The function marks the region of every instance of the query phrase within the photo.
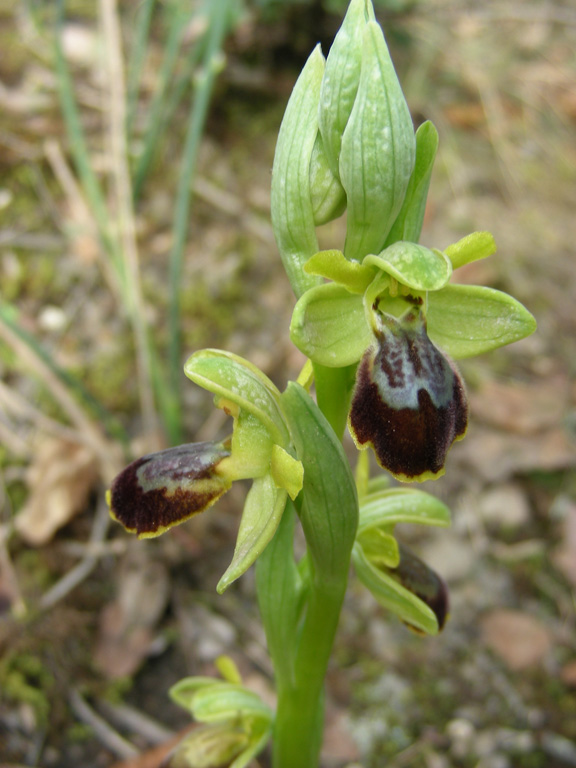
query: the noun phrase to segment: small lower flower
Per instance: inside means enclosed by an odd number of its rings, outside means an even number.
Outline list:
[[[443,579],[407,547],[399,543],[400,562],[397,567],[388,569],[389,574],[410,592],[420,599],[433,611],[438,623],[438,629],[442,630],[448,617],[449,605],[448,589]],[[404,622],[414,631],[419,632],[421,631],[408,622]]]
[[[142,457],[130,464],[115,478],[107,495],[111,515],[129,531],[137,533],[139,538],[157,537],[171,527],[205,510],[217,501],[231,487],[231,480],[218,473],[218,465],[230,456],[230,452],[224,444],[207,442],[186,444]]]
[[[374,311],[376,343],[366,351],[359,365],[349,420],[350,431],[359,449],[372,445],[381,466],[403,481],[421,481],[438,477],[443,474],[446,455],[453,442],[464,437],[467,425],[467,401],[463,383],[455,367],[430,340],[427,334],[424,314],[420,307],[412,307],[400,318]]]

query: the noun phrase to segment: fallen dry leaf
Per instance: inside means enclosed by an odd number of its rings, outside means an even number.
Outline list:
[[[23,539],[32,546],[42,546],[52,539],[57,530],[66,524],[77,514],[85,509],[89,494],[94,487],[98,476],[98,464],[92,452],[88,447],[63,439],[44,436],[39,440],[34,459],[27,472],[26,478],[30,493],[27,502],[15,518],[15,528]]]
[[[169,581],[167,571],[164,564],[150,558],[150,551],[145,542],[136,541],[134,546],[128,552],[123,562],[119,573],[116,599],[103,609],[100,619],[99,636],[95,651],[95,663],[107,678],[112,679],[131,675],[137,670],[149,651],[153,640],[155,627],[166,607],[169,591]]]
[[[513,670],[522,670],[542,662],[552,646],[550,634],[540,621],[529,615],[520,611],[505,609],[496,609],[485,616],[481,621],[481,633],[483,642]]]

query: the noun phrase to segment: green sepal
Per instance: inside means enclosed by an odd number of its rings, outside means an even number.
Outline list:
[[[194,696],[191,703],[191,712],[197,721],[207,723],[242,717],[246,717],[263,719],[270,723],[272,719],[272,713],[270,709],[257,694],[241,686],[223,682],[215,681],[214,685],[201,688]]]
[[[450,258],[454,270],[468,263],[489,257],[495,253],[497,249],[493,235],[489,232],[483,231],[481,232],[473,232],[460,240],[444,249],[445,254]]]
[[[315,254],[305,263],[304,270],[309,274],[322,276],[339,284],[346,288],[349,292],[362,295],[374,277],[374,270],[357,262],[353,262],[345,258],[341,251],[334,249],[320,251]]]
[[[223,460],[218,467],[220,475],[232,481],[236,480],[260,477],[268,472],[274,443],[266,426],[255,416],[251,413],[240,409],[235,416],[233,432],[231,439],[231,456]],[[229,407],[225,405],[225,410]]]
[[[378,567],[393,568],[397,567],[400,561],[400,554],[398,544],[393,535],[377,527],[373,527],[363,531],[359,531],[356,540],[369,560]]]
[[[272,723],[266,724],[256,721],[252,726],[252,736],[254,743],[248,748],[237,758],[230,764],[229,768],[245,768],[251,764],[253,760],[265,747],[272,735]]]
[[[449,258],[442,251],[435,249],[430,249],[412,242],[400,241],[389,246],[377,255],[369,255],[363,260],[363,265],[375,267],[386,273],[403,285],[417,291],[437,291],[445,286],[450,279],[452,272],[452,265]]]
[[[529,336],[536,329],[536,321],[529,311],[519,302],[507,294],[491,288],[481,286],[449,285],[441,291],[428,293],[427,315],[429,338],[439,347],[456,360],[480,354],[514,342]]]
[[[318,105],[322,78],[324,71],[324,59],[318,45],[310,56],[295,85],[286,109],[279,133],[273,165],[271,195],[271,217],[275,237],[285,269],[294,293],[299,297],[308,289],[320,282],[317,278],[303,272],[303,264],[318,250],[310,185],[310,163],[318,131]]]
[[[291,381],[282,396],[297,454],[304,466],[304,485],[300,498],[299,513],[306,538],[313,573],[318,574],[324,588],[333,588],[338,592],[345,590],[347,566],[354,541],[358,522],[358,504],[356,488],[351,470],[342,446],[323,414],[307,392]]]
[[[204,676],[194,676],[181,679],[169,689],[168,693],[172,701],[192,714],[192,707],[194,698],[200,689],[216,685],[222,684],[222,681],[212,677]]]
[[[314,222],[317,227],[338,218],[343,213],[346,207],[346,194],[339,180],[332,171],[325,151],[320,133],[318,133],[316,139],[310,162],[310,191]]]
[[[294,660],[297,644],[298,618],[302,608],[303,588],[303,581],[295,561],[293,549],[295,521],[294,505],[288,501],[275,536],[256,563],[256,578],[258,602],[266,635],[268,648],[273,664],[278,687],[292,684],[294,673]]]
[[[424,219],[427,198],[431,177],[439,142],[437,130],[432,122],[426,121],[418,129],[415,134],[416,146],[415,164],[402,207],[387,238],[387,244],[391,244],[397,241],[405,241],[418,242],[421,232]]]
[[[379,253],[396,218],[400,211],[414,166],[415,142],[412,120],[380,27],[376,22],[369,21],[363,30],[361,75],[358,90],[352,111],[342,138],[340,158],[340,179],[347,195],[347,230],[345,248],[345,257],[360,261],[369,253]]]
[[[234,554],[231,564],[221,578],[217,586],[217,592],[221,594],[238,578],[247,571],[264,550],[274,536],[286,504],[287,491],[282,488],[278,488],[271,474],[269,473],[262,477],[256,478],[246,498],[238,533]]]
[[[343,132],[351,114],[359,83],[362,58],[362,44],[363,30],[367,22],[374,19],[374,10],[369,0],[351,0],[347,12],[328,54],[321,90],[319,116],[319,124],[327,157],[334,175],[339,178],[339,159]]]
[[[392,577],[385,572],[375,567],[367,558],[360,545],[356,544],[353,549],[352,558],[355,571],[359,579],[369,590],[378,602],[385,608],[396,614],[403,621],[427,634],[434,635],[438,633],[438,622],[434,613],[425,603],[408,590],[402,586]]]
[[[334,283],[330,283],[315,287],[306,292],[296,304],[292,318],[290,332],[293,343],[308,357],[314,361],[328,367],[342,367],[356,363],[374,339],[365,319],[362,296],[352,294],[343,287]]]
[[[277,487],[285,489],[292,500],[296,498],[302,488],[304,470],[301,462],[293,457],[287,451],[275,444],[272,448],[270,467],[271,474]]]
[[[362,498],[360,503],[359,534],[381,526],[393,526],[399,523],[411,523],[446,527],[450,525],[451,516],[449,508],[437,498],[423,491],[405,488],[393,488],[381,491],[372,492]]]
[[[289,434],[281,408],[279,391],[271,381],[255,366],[241,357],[228,352],[214,349],[204,349],[193,354],[187,361],[184,367],[185,375],[200,386],[213,393],[219,406],[229,410],[232,416],[236,416],[235,409],[242,409],[253,415],[265,426],[274,442],[285,447],[289,442]]]

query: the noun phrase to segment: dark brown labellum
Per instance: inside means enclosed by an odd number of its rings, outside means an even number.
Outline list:
[[[464,436],[467,425],[467,401],[463,383],[458,372],[450,361],[440,352],[428,338],[424,316],[421,310],[412,307],[401,319],[388,315],[377,315],[379,327],[376,333],[376,345],[367,350],[359,365],[349,420],[351,432],[359,448],[372,444],[381,466],[400,479],[409,481],[430,479],[442,474],[446,455],[453,442]]]
[[[206,442],[187,444],[144,456],[126,467],[113,481],[108,496],[111,515],[128,530],[137,533],[139,537],[151,537],[159,535],[169,528],[208,508],[230,487],[230,481],[218,475],[215,470],[219,463],[231,454],[222,444]]]

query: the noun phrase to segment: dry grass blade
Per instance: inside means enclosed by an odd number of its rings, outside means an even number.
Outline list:
[[[136,341],[139,392],[146,432],[155,435],[157,428],[157,418],[154,402],[152,379],[152,368],[147,335],[134,216],[126,134],[126,99],[121,38],[116,0],[100,0],[100,12],[104,38],[106,42],[106,61],[108,77],[108,102],[106,112],[109,117],[109,131],[112,167],[117,210],[119,233],[125,268],[125,283],[130,315]]]

